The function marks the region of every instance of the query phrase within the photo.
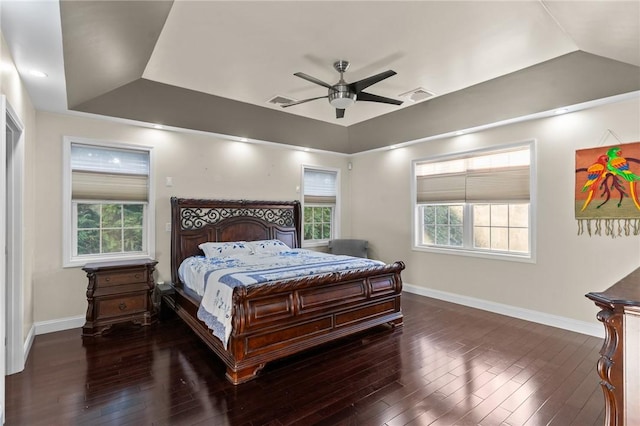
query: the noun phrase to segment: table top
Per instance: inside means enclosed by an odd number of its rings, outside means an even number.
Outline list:
[[[107,269],[125,267],[136,266],[151,265],[155,266],[158,262],[153,259],[145,258],[147,259],[137,259],[114,261],[89,263],[85,265],[82,269],[88,272],[97,270],[102,269]]]
[[[629,306],[640,307],[640,268],[638,268],[603,292],[590,292],[585,296],[598,303],[606,305],[612,308],[616,306]]]

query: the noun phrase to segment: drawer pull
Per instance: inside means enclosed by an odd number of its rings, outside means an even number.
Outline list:
[[[106,281],[108,281],[106,282],[110,281],[110,277],[106,277],[105,280]]]
[[[135,273],[135,278],[138,279],[142,276],[138,273],[136,275]]]
[[[126,303],[122,302],[118,306],[121,311],[124,311],[127,307]]]

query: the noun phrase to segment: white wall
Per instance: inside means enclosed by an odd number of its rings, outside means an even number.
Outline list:
[[[25,339],[33,326],[34,321],[32,299],[33,301],[32,270],[35,253],[35,214],[36,210],[35,203],[35,164],[34,159],[36,132],[36,113],[26,89],[21,80],[3,36],[0,34],[1,41],[0,56],[0,92],[6,96],[7,100],[24,126],[24,155],[25,161],[23,173],[23,206],[24,210],[23,223],[24,240],[23,261],[24,268],[22,272],[23,282],[23,328],[22,332]],[[0,225],[4,232],[5,224]]]
[[[359,154],[350,158],[341,155],[310,153],[278,147],[234,142],[210,136],[151,129],[99,119],[38,112],[35,157],[38,219],[36,223],[37,255],[33,270],[35,322],[85,315],[86,276],[80,268],[62,269],[62,238],[61,225],[62,139],[65,135],[153,146],[155,154],[156,226],[156,256],[159,261],[157,280],[169,280],[169,233],[163,229],[169,220],[169,196],[291,200],[300,198],[295,189],[300,183],[301,164],[335,167],[342,170],[342,192],[344,199],[341,224],[343,236],[369,239],[372,256],[386,261],[403,260],[408,266],[402,277],[409,284],[596,324],[596,307],[583,296],[588,292],[603,290],[640,265],[640,245],[638,237],[619,238],[579,236],[573,210],[574,156],[577,149],[617,143],[616,138],[601,139],[609,128],[625,142],[640,141],[640,102],[637,98],[578,112],[511,125],[457,137],[427,142],[395,150]],[[537,262],[532,264],[411,251],[411,160],[437,154],[448,153],[533,139],[537,140],[538,167]],[[173,177],[173,188],[163,185],[167,176]],[[346,169],[348,161],[353,162],[353,170]]]
[[[640,141],[640,101],[635,99],[563,115],[510,125],[476,133],[422,143],[394,150],[357,154],[353,159],[352,182],[352,232],[354,237],[369,239],[372,256],[386,261],[403,260],[407,266],[402,280],[416,286],[517,307],[581,321],[597,323],[595,305],[584,297],[587,292],[604,290],[640,265],[640,238],[636,236],[619,238],[578,235],[574,211],[575,149],[619,143],[614,137],[601,141],[607,129],[611,129],[624,142]],[[413,251],[411,247],[412,206],[410,193],[411,161],[418,158],[516,142],[537,139],[537,260],[535,264]]]
[[[33,153],[35,137],[35,112],[28,94],[20,78],[14,62],[7,47],[4,37],[0,32],[0,93],[6,97],[6,103],[10,105],[24,126],[24,137],[21,143],[25,158],[22,178],[24,216],[23,221],[23,267],[21,273],[23,279],[21,291],[23,298],[22,306],[13,306],[18,316],[22,311],[22,330],[17,323],[5,323],[7,311],[6,306],[6,286],[11,284],[6,282],[6,271],[4,266],[0,268],[0,320],[2,324],[0,332],[0,340],[4,341],[7,336],[11,335],[10,330],[15,331],[15,339],[8,339],[7,353],[2,345],[0,356],[0,423],[4,422],[5,384],[4,376],[8,370],[4,367],[9,364],[9,370],[22,369],[23,356],[14,356],[18,353],[22,354],[24,345],[16,347],[13,340],[24,342],[33,326],[32,281],[33,245],[34,238],[33,225],[34,214],[31,213],[34,199],[34,163],[26,157]],[[3,219],[0,223],[1,242],[0,249],[4,250],[6,238],[6,216],[4,211],[0,215]],[[5,183],[6,165],[2,164],[0,168],[2,175],[0,182],[3,186],[0,190],[0,196],[6,201]],[[3,153],[0,157],[5,162],[6,145],[1,144],[0,149]],[[6,210],[6,203],[0,203],[5,204],[1,207]],[[5,132],[4,127],[0,131]]]
[[[170,222],[170,197],[275,200],[290,200],[301,199],[295,188],[301,185],[301,168],[302,164],[330,167],[341,169],[341,192],[347,200],[350,194],[346,155],[306,152],[274,146],[236,142],[200,134],[189,134],[153,129],[84,117],[38,112],[37,117],[38,134],[36,151],[38,215],[37,230],[39,255],[34,266],[34,298],[36,322],[49,321],[86,314],[86,274],[79,268],[62,268],[62,157],[63,135],[144,145],[153,147],[155,164],[153,170],[155,182],[156,208],[156,257],[158,261],[156,280],[170,281],[170,233],[165,231],[165,224]],[[349,235],[349,204],[345,202],[342,212],[341,228],[344,235]],[[173,187],[165,187],[166,177],[172,177]]]

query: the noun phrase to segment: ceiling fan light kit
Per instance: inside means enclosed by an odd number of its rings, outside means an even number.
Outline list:
[[[323,81],[316,78],[300,72],[293,74],[296,76],[318,85],[322,86],[328,89],[327,96],[316,97],[290,103],[282,106],[284,108],[319,99],[327,98],[331,106],[336,109],[336,118],[343,118],[346,109],[357,101],[365,101],[401,105],[402,101],[368,93],[363,90],[370,86],[396,74],[395,71],[389,70],[369,77],[352,83],[345,82],[343,75],[349,67],[349,62],[345,60],[338,60],[333,65],[335,70],[340,73],[340,78],[337,84],[331,85]]]
[[[350,92],[347,85],[337,85],[333,87],[336,89],[329,89],[329,96],[328,94],[329,103],[334,107],[338,109],[345,109],[355,103],[357,97],[356,93]]]

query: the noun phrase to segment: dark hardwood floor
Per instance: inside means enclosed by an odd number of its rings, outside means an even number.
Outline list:
[[[601,339],[405,293],[403,297],[404,326],[396,330],[380,328],[268,365],[256,380],[235,387],[224,379],[224,367],[179,319],[168,320],[147,328],[128,327],[84,343],[78,329],[36,336],[24,371],[6,378],[6,425],[14,425],[340,425],[603,425],[604,402],[596,369]]]

